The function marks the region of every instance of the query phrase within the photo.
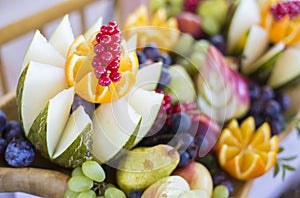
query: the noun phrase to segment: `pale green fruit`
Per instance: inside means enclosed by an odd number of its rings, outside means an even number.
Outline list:
[[[51,65],[59,67],[64,68],[65,60],[63,56],[51,45],[53,44],[48,43],[47,39],[41,34],[39,30],[36,30],[36,31],[31,42],[29,47],[27,50],[22,64],[20,74],[23,71],[30,61],[34,61],[37,62]]]
[[[65,73],[63,68],[56,67],[51,65],[34,62],[30,62],[24,70],[19,78],[18,82],[17,91],[17,101],[18,111],[23,128],[27,137],[28,134],[33,122],[41,111],[44,108],[48,101],[60,92],[68,87],[65,77]]]
[[[146,66],[141,69],[138,70],[138,72],[136,76],[136,80],[134,86],[135,87],[141,88],[145,90],[152,91],[154,91],[156,88],[160,78],[162,66],[162,63],[160,62],[156,63],[154,63]]]
[[[87,29],[83,35],[85,39],[89,39],[92,36],[97,32],[99,31],[99,27],[103,26],[102,25],[103,18],[101,17],[99,18],[90,26],[88,30]]]
[[[65,15],[59,24],[54,31],[49,40],[49,43],[52,44],[55,49],[64,57],[66,58],[69,47],[72,43],[74,40],[74,36],[71,25],[69,20],[69,16],[67,15]]]
[[[142,140],[149,131],[155,121],[160,109],[163,99],[164,95],[162,94],[157,93],[154,91],[149,91],[139,88],[133,87],[127,95],[126,97],[128,101],[128,102],[137,113],[142,116],[142,118],[141,125],[136,138],[134,144],[135,145]]]
[[[131,151],[121,160],[116,174],[117,182],[121,189],[128,194],[133,190],[138,189],[144,189],[148,187],[159,180],[166,177],[170,175],[177,166],[179,162],[180,157],[177,151],[172,147],[168,145],[161,145],[163,144],[152,147],[140,147],[136,148]]]
[[[64,130],[64,128],[68,120],[71,107],[73,100],[74,92],[74,88],[70,88],[61,92],[51,99],[49,101],[36,118],[33,123],[28,134],[28,138],[35,146],[35,148],[39,150],[43,156],[49,159],[53,158],[54,152]]]
[[[122,150],[126,151],[131,148],[134,144],[135,139],[140,127],[141,117],[128,103],[124,98],[108,103],[102,104],[95,110],[93,118],[94,130],[94,135],[93,154],[94,158],[103,163],[108,161],[117,156]]]
[[[168,68],[168,69],[171,76],[171,81],[168,87],[164,88],[165,93],[168,93],[172,95],[172,103],[174,103],[178,101],[183,102],[188,101],[192,102],[195,101],[196,97],[195,87],[191,78],[183,66],[179,65],[173,65]]]

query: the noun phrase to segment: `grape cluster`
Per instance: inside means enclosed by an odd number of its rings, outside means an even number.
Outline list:
[[[159,80],[158,87],[160,89],[165,87],[169,84],[171,80],[171,76],[167,68],[172,64],[172,60],[169,54],[165,53],[160,53],[160,52],[156,44],[154,43],[148,43],[143,49],[139,51],[137,51],[137,55],[140,66],[140,68],[144,67],[151,63],[156,62],[161,62],[164,64],[163,65],[160,78]]]
[[[33,162],[35,154],[34,148],[31,143],[27,140],[25,138],[24,133],[20,124],[20,123],[14,120],[7,121],[7,117],[5,113],[1,110],[0,111],[0,155],[4,155],[4,158],[7,164],[14,167],[24,167],[28,166]]]
[[[295,17],[295,16],[299,15],[300,11],[300,2],[295,0],[291,0],[293,1],[286,1],[280,2],[273,6],[272,6],[270,10],[274,18],[278,21],[279,21],[287,15],[291,18]]]
[[[106,175],[104,170],[101,165],[97,162],[92,160],[88,160],[83,163],[81,167],[74,168],[71,174],[71,177],[68,182],[68,188],[65,192],[65,197],[72,198],[81,198],[101,196],[106,197],[111,197],[126,198],[125,193],[111,184],[105,184],[104,182]]]
[[[283,113],[289,108],[290,104],[290,100],[288,96],[284,94],[280,93],[275,93],[271,87],[265,86],[261,87],[253,83],[249,83],[250,99],[251,99],[250,110],[246,116],[253,116],[255,120],[256,127],[258,127],[265,122],[268,122],[271,128],[272,135],[276,135],[280,133],[284,126],[285,121],[284,120]]]
[[[98,83],[103,86],[109,86],[111,82],[118,82],[121,78],[121,74],[118,70],[120,66],[120,62],[121,50],[120,46],[121,40],[121,35],[120,31],[116,22],[109,22],[107,26],[105,25],[102,26],[99,33],[96,36],[96,40],[97,42],[94,47],[94,51],[96,54],[92,60],[92,64],[94,68],[94,72],[98,80]]]

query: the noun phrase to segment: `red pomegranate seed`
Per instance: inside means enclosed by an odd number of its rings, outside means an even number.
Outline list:
[[[98,82],[100,85],[105,86],[109,86],[111,82],[111,80],[106,74],[102,74],[99,79]]]
[[[288,15],[291,19],[296,16],[299,15],[300,11],[300,1],[294,0],[290,1],[288,1],[280,2],[270,8],[270,11],[275,19],[279,21],[280,20],[285,16]]]
[[[118,82],[121,78],[122,75],[120,75],[122,74],[117,71],[112,71],[114,72],[110,73],[109,78],[110,78],[112,82]]]

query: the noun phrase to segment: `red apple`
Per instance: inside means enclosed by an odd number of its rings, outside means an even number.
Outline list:
[[[187,12],[183,12],[177,16],[178,26],[179,30],[182,32],[187,33],[191,35],[196,39],[199,39],[202,35],[203,34],[202,29],[202,22],[201,18],[197,15],[193,13]]]
[[[186,166],[185,167],[176,169],[176,170],[171,174],[180,176],[184,178],[188,183],[192,191],[193,190],[197,190],[197,189],[201,190],[206,191],[210,198],[211,197],[213,188],[213,182],[211,174],[205,166],[198,162],[192,161]]]

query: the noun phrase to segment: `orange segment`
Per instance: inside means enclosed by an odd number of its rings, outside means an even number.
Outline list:
[[[123,53],[121,56],[119,72],[122,74],[122,79],[118,82],[111,83],[109,87],[102,86],[98,84],[98,80],[94,73],[94,69],[92,66],[92,60],[95,55],[93,48],[95,44],[95,39],[96,33],[87,40],[81,35],[76,38],[70,47],[68,52],[67,59],[65,67],[65,71],[68,84],[75,87],[75,92],[83,98],[88,101],[95,103],[104,103],[111,102],[125,95],[135,83],[135,77],[138,70],[138,60],[135,51],[126,52],[126,43],[122,41],[123,47],[122,45]]]
[[[221,134],[216,147],[216,152],[220,166],[225,170],[232,176],[240,180],[246,180],[255,178],[262,175],[272,168],[276,162],[277,158],[277,153],[279,145],[279,141],[277,135],[270,138],[271,134],[269,125],[266,123],[262,124],[255,132],[255,123],[253,117],[248,117],[250,118],[245,119],[240,126],[236,120],[232,120],[227,127],[222,130]]]

